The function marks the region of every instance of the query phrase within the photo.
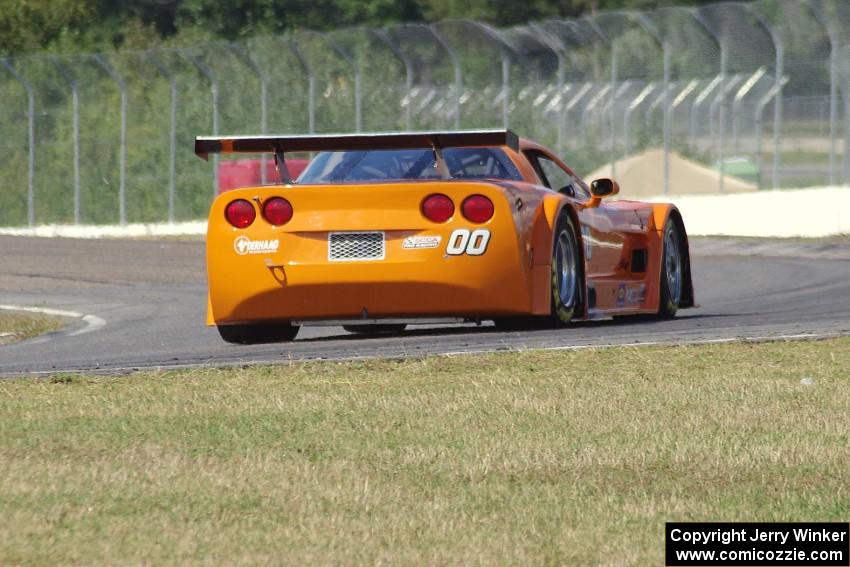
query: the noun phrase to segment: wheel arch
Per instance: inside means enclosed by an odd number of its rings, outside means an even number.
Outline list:
[[[668,220],[674,223],[680,235],[683,257],[684,269],[684,285],[682,291],[682,296],[679,307],[686,308],[695,306],[695,299],[691,268],[691,259],[689,249],[689,241],[682,215],[676,206],[671,204],[665,204],[661,206],[655,205],[653,209],[654,228],[661,238],[665,226]]]
[[[588,306],[587,297],[587,285],[585,255],[585,250],[579,217],[576,205],[562,195],[554,194],[545,196],[543,203],[543,211],[545,216],[547,231],[546,262],[550,265],[555,243],[555,230],[558,219],[565,212],[572,220],[576,233],[576,243],[578,250],[581,284],[579,288],[580,294],[579,300],[580,307],[577,314],[578,318],[586,318]],[[551,304],[551,286],[546,284],[546,305]]]

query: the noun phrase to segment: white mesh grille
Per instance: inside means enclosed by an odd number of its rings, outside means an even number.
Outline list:
[[[385,255],[385,241],[383,232],[347,232],[343,233],[329,233],[329,253],[328,257],[330,261],[378,260],[383,259]]]

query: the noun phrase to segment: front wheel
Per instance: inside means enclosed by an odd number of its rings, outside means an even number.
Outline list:
[[[246,325],[221,325],[216,327],[222,339],[229,343],[238,344],[254,344],[278,342],[285,342],[293,340],[299,331],[299,327],[288,322],[279,322],[275,323],[265,323]]]
[[[658,316],[663,319],[671,318],[675,316],[681,302],[683,287],[683,270],[682,237],[676,224],[672,219],[668,219],[665,225],[664,234],[660,283],[659,307]]]

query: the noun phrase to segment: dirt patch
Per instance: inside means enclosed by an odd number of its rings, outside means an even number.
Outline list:
[[[632,198],[658,196],[663,194],[664,158],[664,150],[654,149],[616,162],[615,178],[620,185],[620,195],[625,198]],[[670,195],[710,194],[719,192],[719,184],[720,174],[714,170],[671,151],[670,156]],[[756,185],[726,174],[724,181],[724,193],[754,192],[758,189]],[[611,164],[606,164],[584,177],[589,180],[611,176]]]

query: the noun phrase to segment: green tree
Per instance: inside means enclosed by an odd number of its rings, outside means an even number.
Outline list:
[[[0,55],[42,51],[66,52],[104,50],[125,47],[144,47],[163,41],[184,44],[213,39],[235,39],[307,28],[324,31],[353,26],[381,26],[394,23],[469,18],[507,26],[548,17],[574,17],[583,13],[611,9],[649,9],[659,6],[685,3],[681,0],[527,0],[523,3],[512,0],[236,0],[229,2],[214,0],[0,0]]]

